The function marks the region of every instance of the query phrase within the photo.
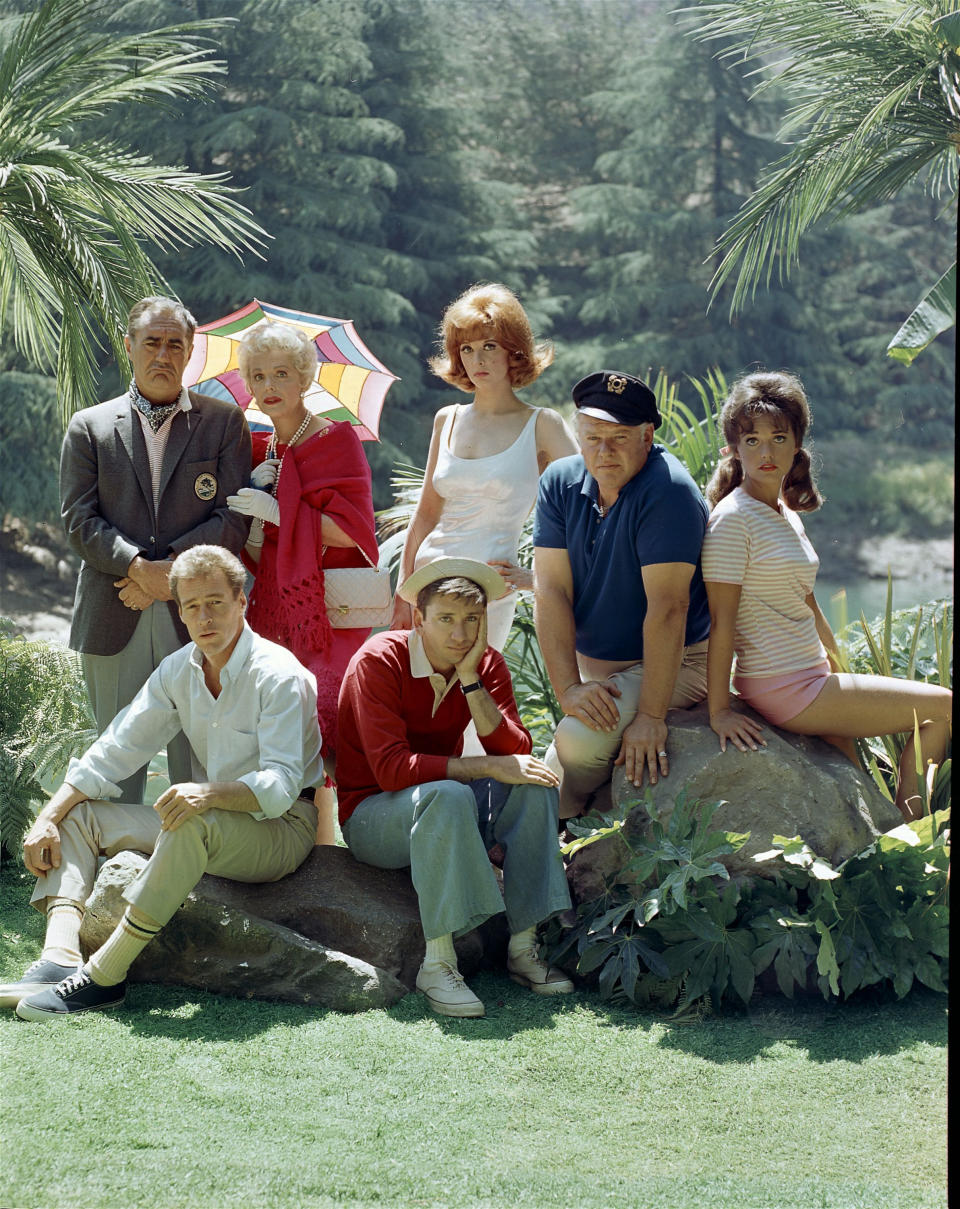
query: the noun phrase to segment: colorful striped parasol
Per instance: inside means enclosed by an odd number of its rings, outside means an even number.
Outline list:
[[[317,378],[304,397],[309,410],[336,420],[348,420],[357,428],[360,440],[377,440],[380,416],[387,391],[397,378],[371,353],[357,333],[352,322],[283,308],[255,299],[241,309],[221,319],[197,327],[192,353],[183,377],[184,384],[204,394],[235,402],[245,410],[249,427],[255,431],[272,431],[272,421],[259,409],[244,385],[238,370],[237,350],[240,341],[249,329],[273,319],[299,327],[308,334],[318,350]]]

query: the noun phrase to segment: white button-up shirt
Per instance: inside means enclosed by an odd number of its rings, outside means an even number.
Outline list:
[[[279,817],[286,811],[304,789],[323,782],[315,678],[289,651],[255,634],[247,624],[220,675],[221,691],[216,699],[205,684],[201,652],[192,642],[163,659],[139,693],[80,759],[72,759],[64,780],[92,800],[118,797],[121,791],[117,783],[151,760],[182,728],[209,782],[243,782],[255,795],[259,805],[255,818]]]

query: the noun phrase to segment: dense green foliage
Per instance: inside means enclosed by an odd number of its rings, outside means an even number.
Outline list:
[[[622,996],[636,1004],[676,1005],[680,1014],[717,1005],[726,999],[749,1004],[758,978],[770,968],[783,995],[817,989],[825,998],[844,997],[876,984],[887,984],[902,998],[916,981],[946,993],[949,921],[947,873],[949,858],[949,810],[897,827],[835,869],[799,838],[772,837],[776,848],[757,856],[759,877],[732,881],[720,858],[738,850],[750,836],[709,830],[716,804],[687,801],[682,792],[664,821],[648,794],[643,804],[649,823],[624,827],[625,818],[637,803],[626,803],[618,815],[570,820],[569,828],[578,838],[566,847],[569,854],[606,836],[620,835],[630,855],[599,899],[580,905],[576,927],[564,931],[554,924],[549,942],[550,960],[571,965],[581,975],[594,977],[604,998]]]
[[[788,283],[774,283],[731,325],[725,296],[708,310],[715,241],[784,149],[776,134],[789,101],[785,86],[772,86],[756,97],[746,66],[687,35],[687,22],[652,0],[348,0],[126,0],[103,17],[101,26],[120,39],[198,18],[222,22],[216,49],[227,66],[226,87],[210,98],[178,98],[177,114],[139,103],[77,127],[76,146],[117,135],[158,163],[182,163],[198,174],[227,173],[256,219],[273,237],[261,258],[238,259],[208,246],[185,253],[148,242],[145,249],[203,323],[237,308],[251,297],[353,319],[371,347],[401,378],[388,395],[380,445],[368,445],[378,507],[389,503],[389,477],[396,462],[423,462],[433,413],[451,394],[425,367],[445,303],[475,279],[502,279],[521,292],[538,333],[555,341],[557,361],[525,394],[533,403],[562,403],[579,374],[606,364],[654,378],[661,369],[674,381],[720,369],[729,380],[755,363],[797,370],[809,389],[819,435],[899,431],[897,445],[951,448],[953,368],[947,340],[938,340],[910,369],[883,357],[890,334],[952,253],[956,222],[917,186],[805,239],[803,261]],[[115,390],[118,371],[104,364],[101,393]],[[28,0],[0,0],[0,12],[25,11]],[[0,43],[14,26],[0,21]],[[0,371],[0,408],[7,396]]]
[[[56,385],[54,380],[35,373],[11,371],[0,376],[0,520],[7,515],[48,522],[58,521],[60,514],[58,469],[61,440]]]
[[[20,856],[22,836],[35,817],[37,804],[43,795],[41,777],[62,775],[70,758],[83,752],[97,735],[81,674],[79,656],[58,644],[28,641],[12,635],[12,625],[0,617],[0,846],[6,853]]]
[[[845,669],[854,672],[903,678],[952,687],[953,609],[949,602],[935,602],[895,612],[892,607],[893,583],[888,576],[886,608],[883,615],[870,623],[862,614],[857,623],[846,627],[839,636],[842,661]],[[882,792],[893,800],[899,762],[907,737],[904,733],[859,740],[860,755]],[[933,811],[944,808],[950,804],[952,764],[949,746],[947,757],[935,771],[928,785],[929,771],[918,766],[916,772],[918,789]]]

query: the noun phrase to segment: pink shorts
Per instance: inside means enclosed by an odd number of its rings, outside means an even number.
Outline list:
[[[776,676],[734,676],[733,685],[739,696],[774,725],[781,725],[796,717],[818,696],[831,672],[829,661],[825,660],[815,667]]]

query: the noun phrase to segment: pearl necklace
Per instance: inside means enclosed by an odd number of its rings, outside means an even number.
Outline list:
[[[313,418],[312,413],[308,412],[288,443],[285,452],[280,458],[277,475],[271,489],[272,495],[277,496],[280,478],[282,472],[283,460],[287,452],[295,446],[307,430]],[[268,442],[266,453],[266,459],[275,458],[278,442],[276,430],[274,430]]]

